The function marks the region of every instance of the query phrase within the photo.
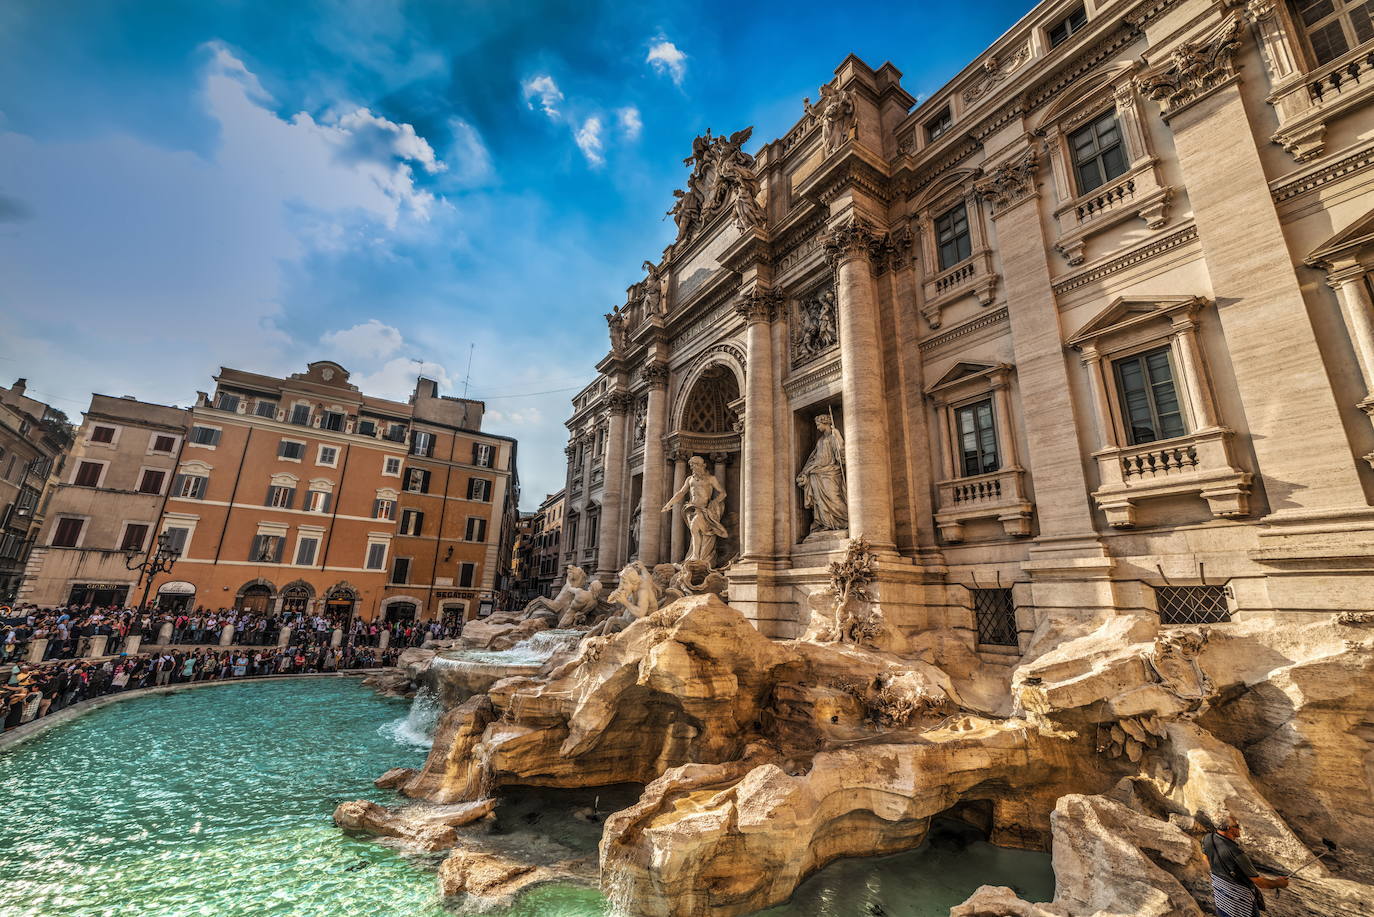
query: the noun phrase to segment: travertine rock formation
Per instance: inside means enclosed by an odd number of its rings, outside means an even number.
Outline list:
[[[362,800],[341,803],[334,812],[333,819],[336,825],[346,830],[398,839],[404,844],[421,850],[432,851],[452,847],[457,841],[455,828],[474,822],[488,815],[495,807],[497,799],[484,799],[479,801],[449,805],[421,806],[410,806],[400,809],[390,809],[373,802]]]

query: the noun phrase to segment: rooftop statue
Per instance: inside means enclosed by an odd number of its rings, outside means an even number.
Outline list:
[[[677,244],[689,243],[702,228],[723,211],[729,211],[734,224],[743,231],[757,227],[765,221],[765,215],[757,200],[760,189],[753,156],[743,151],[742,146],[753,136],[751,127],[726,137],[712,136],[710,129],[693,140],[693,153],[683,163],[692,167],[686,190],[673,191],[677,201],[670,212],[678,228]]]
[[[850,90],[835,88],[827,84],[820,87],[820,99],[817,105],[811,105],[809,97],[804,98],[804,107],[807,115],[823,127],[823,147],[826,155],[833,153],[841,147],[851,136],[856,120],[853,94]]]

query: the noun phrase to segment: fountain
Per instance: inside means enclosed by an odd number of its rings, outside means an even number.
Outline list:
[[[584,635],[583,631],[568,629],[551,629],[537,632],[504,650],[465,648],[440,651],[432,659],[418,682],[438,696],[444,708],[452,708],[474,695],[484,693],[499,680],[516,676],[532,676],[538,674],[550,660],[573,651]]]

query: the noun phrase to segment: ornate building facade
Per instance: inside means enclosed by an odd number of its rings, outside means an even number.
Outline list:
[[[611,346],[571,416],[563,559],[610,579],[625,563],[702,562],[728,573],[730,600],[770,635],[796,636],[850,538],[863,536],[878,556],[875,594],[889,620],[913,634],[935,623],[961,628],[990,655],[1016,653],[1047,615],[1148,607],[1172,623],[1367,606],[1374,552],[1374,319],[1364,260],[1374,254],[1374,32],[1361,5],[1183,0],[1054,0],[1038,6],[943,88],[917,105],[890,63],[875,70],[851,55],[787,133],[746,154],[750,131],[697,138],[673,213],[679,236],[608,318]]]

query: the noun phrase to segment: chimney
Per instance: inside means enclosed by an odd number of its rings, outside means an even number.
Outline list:
[[[21,397],[25,395],[27,384],[27,379],[22,377],[17,379],[11,390],[12,394],[17,397]]]

